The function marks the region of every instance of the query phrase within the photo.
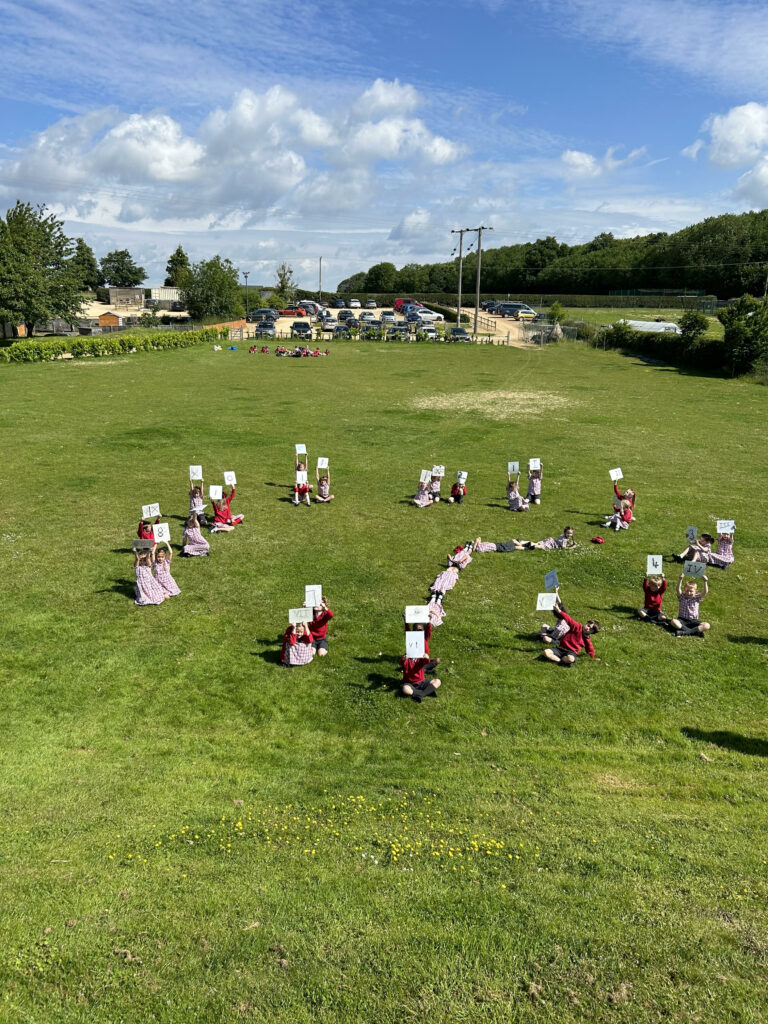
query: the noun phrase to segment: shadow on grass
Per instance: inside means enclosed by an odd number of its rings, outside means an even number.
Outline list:
[[[768,642],[768,638],[748,635],[728,635],[728,640],[734,643],[746,645],[754,645],[765,646]]]
[[[372,672],[366,676],[369,689],[384,689],[399,693],[401,686],[401,680],[390,675],[386,675],[382,673]]]
[[[637,614],[637,608],[629,605],[613,605],[610,610],[619,613],[625,613],[639,620],[639,616]]]
[[[272,639],[266,640],[257,639],[253,642],[262,645],[266,648],[260,651],[255,650],[251,652],[252,656],[258,657],[266,662],[274,664],[282,664],[282,647],[280,642]]]
[[[508,511],[508,505],[498,502],[487,502],[485,507],[494,508],[501,508]]]
[[[355,660],[363,664],[386,664],[384,663],[397,664],[399,661],[399,657],[395,655],[382,655],[381,657],[377,656],[373,657],[356,657]]]
[[[136,592],[136,587],[135,580],[124,579],[114,580],[112,586],[96,591],[96,593],[118,593],[135,600]]]
[[[729,731],[706,731],[687,727],[683,727],[681,731],[688,739],[707,742],[726,749],[753,756],[768,757],[768,741],[764,739],[753,738]]]

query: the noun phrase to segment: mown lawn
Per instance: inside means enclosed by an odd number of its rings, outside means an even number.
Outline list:
[[[748,382],[703,378],[574,345],[534,351],[489,347],[346,344],[326,359],[302,361],[199,349],[0,370],[3,602],[0,869],[0,1020],[29,1022],[246,1021],[292,1022],[764,1021],[768,1013],[767,658],[763,496],[768,482],[766,391]],[[182,595],[159,607],[135,608],[129,547],[142,503],[159,500],[179,542],[191,462],[203,462],[209,484],[235,468],[246,526],[213,539],[211,559],[173,561]],[[635,620],[646,554],[682,551],[687,524],[710,530],[721,516],[737,520],[736,565],[710,574],[711,595],[701,608],[713,627],[706,640],[678,639]],[[582,545],[572,552],[478,555],[446,599],[447,618],[432,642],[444,684],[437,699],[418,706],[395,693],[404,604],[422,602],[449,549],[469,537],[538,539],[558,533],[569,522]],[[570,672],[544,663],[532,635],[544,572],[557,567],[571,612],[601,619],[597,663],[581,660]],[[304,584],[321,582],[335,611],[329,658],[289,671],[276,660],[287,608],[302,603]],[[296,441],[331,459],[334,505],[295,509],[287,500]],[[543,505],[524,516],[506,511],[503,498],[506,461],[537,455],[545,462]],[[465,506],[409,507],[419,471],[435,462],[470,472]],[[608,469],[619,464],[639,492],[632,531],[589,544],[612,498]]]

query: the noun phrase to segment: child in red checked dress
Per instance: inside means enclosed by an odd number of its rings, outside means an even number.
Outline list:
[[[162,604],[165,599],[166,595],[153,574],[153,551],[148,549],[134,551],[134,567],[136,578],[136,591],[135,604],[141,606]]]
[[[541,504],[541,494],[543,474],[543,463],[540,469],[528,471],[528,479],[527,500],[531,503],[538,505]]]
[[[243,514],[232,515],[230,506],[235,494],[235,487],[233,486],[227,496],[223,490],[222,497],[219,501],[212,499],[212,503],[214,512],[214,521],[210,532],[228,532],[234,529],[236,525],[241,524],[244,518]]]
[[[454,588],[458,579],[459,574],[459,570],[457,566],[451,565],[437,576],[430,588],[431,592],[436,595],[443,595]]]
[[[522,497],[519,492],[519,482],[520,474],[518,473],[513,481],[512,475],[508,473],[508,480],[506,492],[508,502],[508,506],[511,511],[517,511],[524,512],[529,510],[529,504],[528,500]]]
[[[325,470],[321,477],[317,468],[316,469],[317,491],[315,501],[319,503],[326,503],[334,500],[334,496],[330,491],[330,469]]]
[[[412,500],[412,504],[418,507],[425,507],[431,505],[432,503],[429,491],[429,485],[420,481],[418,487],[417,493]]]
[[[313,487],[307,483],[298,483],[298,475],[297,480],[294,486],[294,493],[293,502],[295,506],[304,501],[308,507],[311,503],[310,498],[310,493]],[[295,469],[296,473],[302,472],[306,473],[307,469],[307,465],[306,461],[300,461],[297,453],[295,461]]]
[[[202,535],[196,514],[190,514],[186,522],[184,532],[182,538],[182,555],[187,557],[200,556],[207,556],[210,552],[210,546]]]
[[[284,633],[281,658],[283,665],[290,667],[307,664],[313,660],[315,652],[312,633],[309,625],[302,623],[295,625],[291,624]]]
[[[156,545],[153,551],[153,571],[155,579],[160,586],[166,598],[180,594],[180,589],[171,574],[171,569],[172,552],[169,544],[165,543],[165,548]]]
[[[726,533],[719,533],[717,539],[717,547],[715,551],[710,551],[708,558],[708,563],[724,570],[734,562],[733,545],[734,535]]]
[[[411,697],[417,702],[421,702],[424,697],[436,697],[436,690],[441,686],[441,681],[436,678],[429,681],[424,676],[431,663],[428,657],[414,659],[404,656],[399,661],[403,675],[403,680],[401,691],[403,695]]]
[[[663,572],[660,576],[645,576],[643,581],[644,601],[644,607],[638,610],[639,617],[647,621],[661,624],[668,622],[667,617],[662,610],[663,597],[667,589],[667,582]]]
[[[313,638],[314,651],[321,657],[327,655],[329,648],[327,637],[328,624],[334,617],[333,613],[330,609],[326,597],[323,597],[321,604],[313,608],[313,619],[311,625],[311,630]]]

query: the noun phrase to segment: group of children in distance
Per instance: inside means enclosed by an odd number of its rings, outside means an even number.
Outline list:
[[[162,515],[157,515],[153,524],[142,516],[138,523],[137,538],[145,542],[152,542],[152,546],[138,549],[134,553],[134,566],[136,578],[135,604],[140,606],[160,604],[169,597],[178,595],[181,591],[171,573],[172,550],[168,541],[156,541],[154,528],[163,522]],[[203,500],[203,478],[198,481],[189,481],[189,509],[182,538],[182,548],[181,553],[183,557],[200,557],[210,555],[210,545],[201,532],[201,527],[207,527],[210,533],[229,532],[244,521],[244,514],[232,514],[231,505],[235,495],[235,485],[231,485],[229,492],[223,486],[221,499],[211,499],[213,512],[210,524],[205,513],[206,506]]]

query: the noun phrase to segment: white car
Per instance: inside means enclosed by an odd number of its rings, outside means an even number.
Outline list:
[[[438,336],[438,332],[434,326],[425,322],[417,327],[416,332],[417,337],[427,338],[431,340],[436,340]]]
[[[376,322],[376,317],[374,313],[368,310],[366,310],[360,314],[359,320],[360,318],[361,323],[368,322]]]
[[[445,318],[442,314],[430,310],[426,308],[421,308],[417,310],[418,315],[422,322],[433,323],[444,322]]]
[[[357,309],[361,308],[361,303],[359,299],[354,298],[349,301],[349,309],[357,308]]]

